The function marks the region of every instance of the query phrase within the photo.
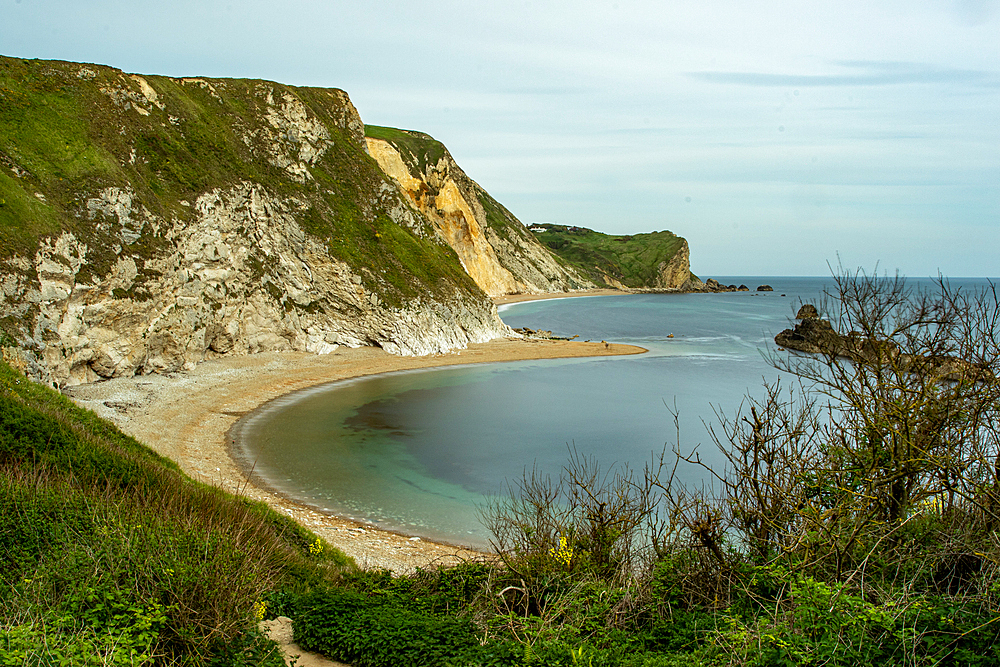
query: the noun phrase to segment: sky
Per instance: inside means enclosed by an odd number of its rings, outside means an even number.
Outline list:
[[[101,63],[141,74],[261,78],[292,84],[346,89],[365,123],[420,130],[443,142],[466,172],[525,223],[541,222],[585,226],[613,235],[668,229],[690,241],[692,270],[702,277],[742,275],[829,275],[831,265],[924,277],[1000,276],[1000,0],[763,0],[506,2],[283,0],[279,1],[0,0],[0,55]]]

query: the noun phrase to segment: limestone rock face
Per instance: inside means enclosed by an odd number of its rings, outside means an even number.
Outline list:
[[[80,270],[87,266],[88,247],[68,232],[42,243],[32,263],[36,280],[26,279],[21,272],[3,273],[4,309],[38,309],[28,347],[37,351],[40,363],[36,374],[61,386],[150,372],[170,373],[215,356],[287,349],[326,354],[341,346],[377,345],[397,354],[429,354],[514,334],[500,321],[492,304],[457,293],[448,301],[417,300],[400,309],[386,306],[346,264],[331,259],[321,244],[303,232],[294,215],[300,202],[277,199],[257,184],[244,183],[204,194],[195,202],[192,222],[163,221],[132,205],[131,193],[110,187],[88,204],[93,210],[108,211],[136,225],[158,225],[170,250],[137,264],[136,258],[122,255],[106,274],[82,280]],[[122,235],[135,233],[125,224]]]
[[[668,262],[664,262],[659,265],[657,277],[654,287],[660,289],[677,289],[686,290],[691,288],[690,255],[688,243],[683,239],[681,246],[676,253]]]
[[[443,146],[434,142],[441,154],[437,160],[426,160],[426,155],[418,155],[387,140],[367,137],[368,151],[387,175],[393,178],[413,206],[430,220],[440,235],[456,252],[464,268],[482,290],[491,296],[518,293],[540,293],[590,288],[595,285],[572,270],[562,266],[511,213],[494,200],[461,169]],[[432,143],[430,137],[418,133],[405,133]]]

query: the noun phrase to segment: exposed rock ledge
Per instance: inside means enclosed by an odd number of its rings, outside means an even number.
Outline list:
[[[0,275],[5,301],[22,309],[38,309],[33,333],[25,346],[35,354],[24,356],[32,376],[63,386],[151,372],[173,372],[220,355],[289,350],[326,354],[340,346],[376,345],[394,354],[430,354],[515,334],[501,322],[492,303],[462,292],[427,304],[418,298],[396,309],[365,288],[366,281],[327,253],[320,243],[302,230],[294,217],[302,202],[272,197],[260,184],[242,183],[225,190],[215,189],[196,199],[193,219],[183,222],[157,218],[136,204],[131,191],[110,187],[87,203],[93,219],[112,219],[123,235],[138,236],[144,227],[154,226],[166,249],[143,261],[123,254],[104,276],[88,267],[89,248],[70,232],[44,241],[33,259],[14,257]]]

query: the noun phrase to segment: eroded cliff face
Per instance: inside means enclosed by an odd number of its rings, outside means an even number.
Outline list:
[[[524,288],[506,268],[501,265],[485,234],[482,211],[478,217],[454,180],[448,176],[450,165],[443,159],[427,172],[426,178],[415,178],[394,146],[385,140],[367,138],[369,152],[385,173],[394,179],[413,205],[429,219],[442,237],[455,251],[464,268],[480,288],[491,297],[520,291]]]
[[[403,138],[406,142],[367,136],[368,151],[386,174],[393,178],[413,206],[430,220],[438,232],[456,252],[464,268],[483,291],[492,296],[516,293],[541,293],[591,288],[596,286],[572,269],[562,266],[516,218],[466,175],[443,146],[428,136],[420,133],[380,128]]]
[[[685,238],[676,253],[669,261],[660,263],[655,283],[653,287],[659,289],[670,289],[687,290],[693,288],[690,267],[689,247]]]
[[[331,259],[322,244],[305,233],[294,218],[301,201],[276,199],[257,184],[245,183],[203,194],[194,204],[192,222],[166,222],[134,208],[130,192],[110,188],[88,203],[93,211],[112,210],[121,219],[159,227],[172,250],[146,260],[120,255],[107,273],[80,280],[90,249],[70,232],[44,240],[32,261],[17,256],[4,263],[31,270],[6,273],[3,279],[6,300],[37,311],[29,345],[40,351],[39,366],[60,386],[140,373],[178,371],[204,359],[222,355],[287,349],[325,354],[341,346],[377,345],[396,354],[430,354],[510,334],[488,302],[457,292],[448,299],[421,299],[406,308],[389,307],[347,264]]]
[[[429,354],[515,334],[499,320],[494,306],[464,271],[436,229],[369,160],[360,117],[343,91],[295,88],[270,82],[142,77],[95,65],[0,59],[0,94],[19,103],[0,105],[0,312],[5,357],[16,361],[35,377],[61,386],[138,373],[173,372],[213,356],[285,349],[327,354],[339,346],[377,345],[396,354]],[[446,192],[440,200],[447,214],[475,217]],[[50,147],[62,142],[84,154],[68,157]],[[44,143],[31,141],[47,131]]]

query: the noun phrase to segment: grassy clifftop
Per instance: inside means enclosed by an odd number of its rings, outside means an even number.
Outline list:
[[[628,287],[638,288],[654,286],[662,265],[669,262],[684,246],[684,239],[668,231],[664,231],[626,236],[614,236],[581,227],[546,224],[536,224],[530,228],[541,242],[564,261],[576,268],[598,284],[608,284],[610,278]]]

